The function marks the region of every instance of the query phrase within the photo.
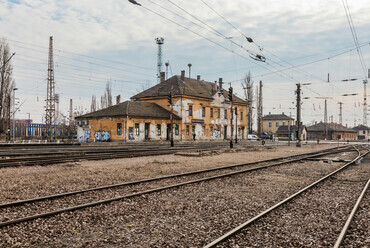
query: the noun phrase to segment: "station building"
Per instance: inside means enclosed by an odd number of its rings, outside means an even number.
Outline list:
[[[236,134],[239,139],[247,139],[247,102],[234,95],[231,103],[228,99],[228,91],[222,88],[223,83],[221,78],[213,83],[200,80],[199,76],[195,79],[185,77],[185,71],[182,71],[180,76],[176,75],[164,81],[165,76],[162,72],[160,83],[132,97],[131,100],[105,109],[77,117],[79,125],[78,132],[78,137],[99,140],[103,140],[109,136],[109,140],[141,141],[146,140],[162,140],[169,139],[171,107],[169,103],[169,95],[172,94],[173,131],[175,140],[192,140],[194,133],[197,140],[217,140],[230,138],[233,128],[233,138]],[[231,114],[234,118],[231,124]]]

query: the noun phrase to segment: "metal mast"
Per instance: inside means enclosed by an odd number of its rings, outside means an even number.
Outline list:
[[[297,98],[297,132],[297,141],[298,141],[296,145],[297,147],[301,147],[301,131],[300,133],[301,125],[301,85],[299,82],[297,85],[297,92],[296,90]]]
[[[164,43],[164,38],[160,37],[155,39],[158,46],[157,63],[157,83],[161,82],[160,81],[160,74],[162,71],[162,46]]]
[[[340,106],[339,121],[339,122],[342,126],[342,108],[343,102],[340,102],[338,103]]]
[[[262,93],[262,89],[263,85],[261,80],[259,83],[258,101],[257,112],[258,117],[257,118],[257,128],[259,137],[261,137],[263,131],[262,129],[262,125],[263,107]]]
[[[48,131],[49,141],[51,141],[55,138],[52,130],[55,123],[55,89],[54,72],[53,51],[53,38],[54,37],[50,36],[49,44],[49,48],[48,69],[47,89],[46,110],[46,124]]]
[[[367,126],[367,97],[366,99],[367,93],[367,80],[365,80],[367,79],[363,80],[364,88],[364,96],[363,111],[363,125],[366,126]]]

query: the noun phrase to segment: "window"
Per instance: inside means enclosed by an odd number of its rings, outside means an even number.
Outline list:
[[[192,133],[195,133],[195,126],[192,126]]]
[[[272,127],[272,121],[269,121],[269,127]]]
[[[283,126],[287,125],[286,124],[285,120],[284,122],[283,120]]]
[[[279,127],[279,121],[276,121],[276,127]]]
[[[161,136],[161,124],[157,124],[157,136]]]
[[[224,119],[227,119],[227,109],[224,109]]]
[[[202,134],[204,137],[205,133],[205,126],[202,126]]]
[[[193,115],[192,111],[193,113],[193,107],[191,104],[189,107],[189,116],[192,116]]]
[[[122,135],[122,123],[117,123],[117,135]]]
[[[179,135],[179,125],[175,124],[174,123],[175,129],[175,135]]]
[[[135,135],[138,136],[139,136],[140,132],[139,128],[139,124],[137,123],[135,123]]]
[[[213,126],[211,126],[210,129],[210,136],[213,136]]]
[[[243,120],[243,112],[240,112],[240,120]]]
[[[365,130],[364,129],[363,134],[365,134]]]
[[[205,117],[206,108],[204,107],[202,107],[202,117]]]
[[[210,108],[210,116],[212,119],[213,115],[213,108]]]
[[[189,125],[187,125],[186,128],[186,135],[189,135]]]
[[[220,117],[221,113],[220,115],[221,111],[219,108],[217,112],[218,112],[218,118],[222,118]]]

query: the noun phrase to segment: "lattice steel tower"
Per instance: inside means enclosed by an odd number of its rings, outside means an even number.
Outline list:
[[[55,90],[54,71],[53,50],[53,38],[54,37],[50,36],[49,45],[49,49],[48,68],[47,89],[46,110],[46,118],[45,118],[48,131],[49,142],[56,138],[53,136],[53,125],[55,125]]]
[[[156,38],[156,43],[158,46],[157,63],[157,81],[159,84],[160,80],[160,74],[162,71],[162,46],[164,43],[164,38],[160,37],[161,38]]]

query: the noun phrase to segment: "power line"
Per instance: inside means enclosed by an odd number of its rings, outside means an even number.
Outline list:
[[[55,51],[62,52],[66,53],[83,57],[93,59],[119,64],[120,64],[133,67],[140,69],[153,71],[153,68],[145,67],[127,63],[119,61],[111,60],[108,59],[91,56],[77,53],[68,51],[66,50],[58,49],[54,49]],[[19,41],[10,39],[5,38],[7,37],[1,36],[2,39],[6,39],[8,41],[27,45],[41,48],[46,49],[49,47],[46,47],[29,43]]]

